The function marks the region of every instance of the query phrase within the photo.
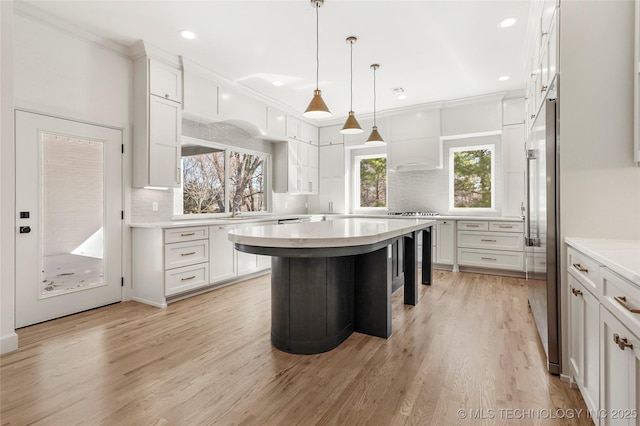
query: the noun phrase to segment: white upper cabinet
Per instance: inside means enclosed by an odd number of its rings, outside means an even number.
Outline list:
[[[279,138],[286,138],[286,114],[282,111],[278,109],[271,107],[267,107],[267,123],[266,127],[267,133],[270,137]]]
[[[218,84],[212,79],[206,76],[206,71],[201,71],[197,66],[183,60],[184,66],[184,80],[183,115],[187,118],[206,122],[218,120]]]
[[[333,125],[334,126],[321,127],[319,130],[319,145],[324,146],[322,145],[341,144],[344,142],[344,135],[339,132],[343,128],[343,124]]]
[[[300,139],[300,128],[301,120],[293,116],[287,115],[286,118],[286,137],[294,139]]]
[[[503,116],[502,120],[504,126],[516,124],[524,123],[525,119],[525,103],[523,98],[516,98],[512,99],[505,99],[502,104],[503,106]]]
[[[144,54],[134,60],[133,71],[134,80],[133,119],[133,187],[181,187],[181,155],[180,151],[181,125],[182,72],[177,57],[174,65],[153,59]]]
[[[314,145],[318,146],[318,129],[317,127],[303,121],[300,121],[300,135],[299,139]]]
[[[181,70],[169,65],[153,59],[149,59],[150,65],[149,75],[150,79],[149,85],[151,94],[176,102],[181,103],[182,101],[182,72]]]
[[[273,191],[277,193],[304,194],[314,194],[318,192],[318,146],[295,139],[290,139],[286,142],[274,144],[274,176]]]

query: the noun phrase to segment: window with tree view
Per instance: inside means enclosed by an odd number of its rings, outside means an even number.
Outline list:
[[[450,209],[494,209],[494,193],[493,189],[494,179],[494,145],[477,146],[450,148]]]
[[[375,157],[356,157],[358,175],[359,179],[357,187],[359,191],[359,208],[382,208],[387,206],[387,168],[385,156],[377,156]]]
[[[200,146],[183,148],[182,156],[183,176],[182,199],[182,214],[197,214],[235,212],[246,212],[265,211],[267,208],[265,200],[265,177],[266,157],[255,153],[250,153],[221,148],[215,148]]]

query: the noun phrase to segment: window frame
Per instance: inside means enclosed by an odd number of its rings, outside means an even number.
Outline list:
[[[174,189],[173,193],[174,207],[174,212],[172,219],[176,220],[187,219],[202,219],[224,217],[228,216],[232,213],[228,210],[230,198],[230,182],[229,159],[231,151],[246,154],[253,155],[262,158],[264,163],[263,167],[264,171],[264,198],[265,210],[250,212],[241,212],[242,216],[251,216],[268,214],[272,212],[271,193],[272,192],[271,167],[272,161],[271,154],[263,152],[204,140],[190,137],[182,137],[182,140],[192,144],[221,150],[225,152],[224,167],[224,201],[225,211],[216,213],[200,213],[184,214],[183,191],[184,179],[181,178],[181,187]],[[180,172],[182,177],[182,159]]]
[[[353,212],[375,212],[388,211],[388,167],[387,170],[387,188],[385,202],[385,207],[364,207],[360,206],[360,164],[362,160],[377,158],[385,158],[385,161],[388,161],[388,155],[385,153],[377,153],[375,154],[358,154],[353,157],[354,162],[353,181]]]
[[[497,187],[496,182],[496,144],[491,143],[489,144],[468,145],[452,147],[449,148],[449,169],[448,173],[449,185],[449,202],[448,211],[454,213],[460,213],[464,212],[471,213],[479,213],[496,212],[496,191]],[[467,208],[455,206],[454,183],[455,179],[454,158],[456,152],[475,151],[484,149],[491,151],[491,207],[471,207]]]

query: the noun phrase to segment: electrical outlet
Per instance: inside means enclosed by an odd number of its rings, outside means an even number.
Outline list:
[[[152,202],[152,211],[157,212],[158,210],[158,202],[154,202],[156,201]]]

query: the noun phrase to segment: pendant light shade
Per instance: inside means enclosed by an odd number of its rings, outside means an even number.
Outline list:
[[[346,38],[346,40],[350,45],[350,110],[348,114],[348,117],[343,127],[340,131],[340,133],[345,134],[358,134],[363,132],[355,116],[353,109],[353,44],[357,43],[357,39],[354,35]]]
[[[374,98],[373,109],[373,124],[372,131],[366,142],[367,145],[375,146],[376,145],[384,145],[385,143],[378,130],[376,123],[376,79],[375,77],[376,71],[380,66],[377,64],[373,64],[369,67],[374,71],[374,95],[373,100]]]
[[[311,0],[311,3],[316,7],[316,88],[312,99],[303,115],[305,117],[317,119],[331,117],[331,113],[326,104],[322,98],[321,93],[318,86],[319,86],[319,16],[318,9],[324,4],[324,0]]]

